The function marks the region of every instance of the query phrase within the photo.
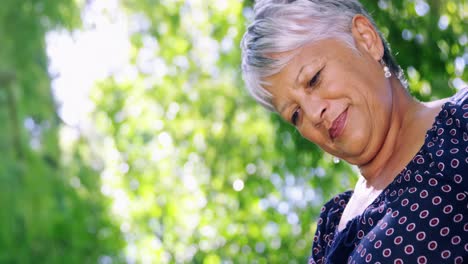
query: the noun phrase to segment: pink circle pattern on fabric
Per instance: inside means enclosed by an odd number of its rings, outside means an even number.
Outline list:
[[[468,262],[468,123],[468,89],[462,89],[443,106],[431,129],[427,131],[424,144],[412,160],[382,192],[362,214],[348,222],[344,230],[337,232],[337,227],[344,209],[352,194],[350,191],[337,195],[322,207],[317,229],[312,248],[312,254],[309,259],[309,264],[332,263],[461,263]]]

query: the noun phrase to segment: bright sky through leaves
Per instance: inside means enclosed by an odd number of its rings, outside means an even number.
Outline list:
[[[59,104],[59,115],[67,125],[76,126],[87,119],[86,115],[93,109],[93,105],[89,98],[89,91],[97,81],[116,74],[117,78],[133,74],[132,69],[128,67],[130,49],[129,34],[126,14],[124,14],[116,0],[107,0],[105,1],[91,1],[82,13],[84,29],[71,32],[63,30],[52,31],[47,34],[47,53],[50,59],[49,73],[53,76],[52,87],[55,96]]]

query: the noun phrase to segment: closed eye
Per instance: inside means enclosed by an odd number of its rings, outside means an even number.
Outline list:
[[[308,87],[313,87],[318,84],[318,83],[320,79],[321,70],[317,72],[308,83]]]
[[[296,109],[295,109],[291,117],[291,122],[295,127],[297,124],[297,123],[299,116],[299,108],[298,108]]]

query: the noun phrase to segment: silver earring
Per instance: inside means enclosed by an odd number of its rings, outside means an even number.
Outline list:
[[[382,58],[380,61],[381,66],[382,65],[384,73],[384,75],[386,78],[390,78],[392,75],[392,74],[389,68],[386,64]]]

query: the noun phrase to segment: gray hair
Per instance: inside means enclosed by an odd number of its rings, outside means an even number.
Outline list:
[[[308,43],[329,38],[335,38],[341,40],[354,50],[357,51],[351,32],[351,23],[355,15],[360,14],[365,16],[377,30],[384,47],[383,60],[389,68],[400,80],[405,87],[406,83],[402,70],[393,58],[388,44],[377,28],[372,18],[357,0],[257,0],[254,7],[254,20],[245,33],[241,42],[242,56],[242,66],[243,78],[249,92],[254,99],[270,111],[276,111],[272,103],[272,94],[262,87],[269,84],[262,79],[280,72],[292,58],[296,49]],[[286,56],[277,56],[273,59],[272,55],[284,52],[291,52]]]

